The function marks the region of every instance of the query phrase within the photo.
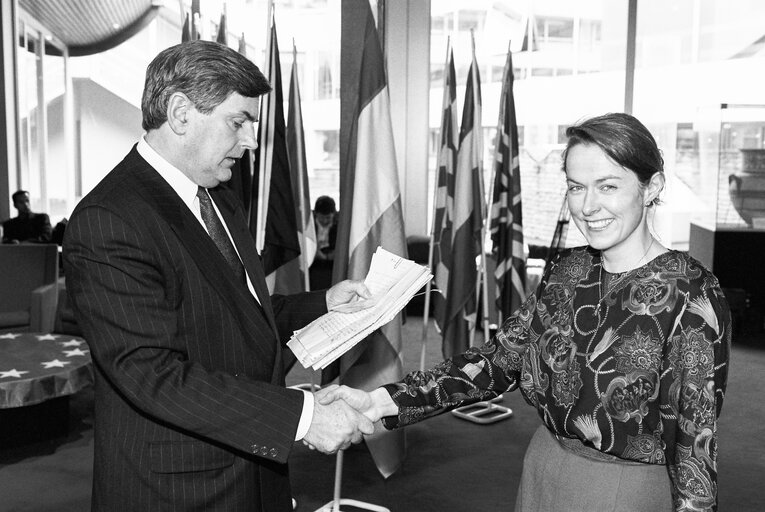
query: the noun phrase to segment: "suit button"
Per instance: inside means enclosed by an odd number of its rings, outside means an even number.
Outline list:
[[[278,451],[274,448],[273,447],[270,451],[270,454],[272,458],[276,458],[278,454]]]
[[[256,444],[252,444],[254,445],[251,445],[252,452],[257,455],[260,447]]]
[[[260,448],[260,453],[262,456],[266,456],[268,454],[268,450],[267,447],[263,446],[261,447]]]

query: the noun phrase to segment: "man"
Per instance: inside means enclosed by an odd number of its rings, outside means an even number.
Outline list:
[[[2,242],[11,244],[26,243],[51,243],[52,230],[48,214],[41,213],[32,213],[30,205],[30,193],[24,190],[18,190],[12,196],[13,204],[18,213],[17,217],[6,220],[3,224],[3,237]]]
[[[64,244],[68,291],[93,355],[95,371],[95,447],[92,510],[169,510],[284,511],[292,509],[286,460],[296,439],[328,453],[360,441],[362,433],[372,433],[372,424],[347,405],[328,409],[309,393],[285,388],[281,351],[290,333],[337,305],[368,294],[362,283],[345,281],[325,292],[269,297],[260,261],[238,200],[219,184],[231,178],[230,168],[246,149],[253,149],[259,97],[271,88],[255,64],[221,44],[197,40],[163,50],[148,67],[142,102],[144,136],[132,150],[76,208],[67,227]]]
[[[337,211],[335,201],[329,196],[324,195],[317,198],[314,208],[315,229],[317,238],[317,248],[316,259],[333,261],[337,235]]]

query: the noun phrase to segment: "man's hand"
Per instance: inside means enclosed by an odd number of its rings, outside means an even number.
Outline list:
[[[340,386],[332,385],[317,392],[315,395],[318,400],[319,404],[326,405],[341,400],[348,404],[354,409],[361,413],[368,419],[373,422],[380,420],[384,416],[398,415],[398,406],[391,398],[388,392],[383,388],[378,388],[371,392],[367,392],[346,386]]]
[[[341,400],[323,404],[318,399],[314,403],[314,410],[313,419],[308,431],[303,439],[304,443],[312,449],[316,449],[327,454],[331,454],[360,442],[363,434],[371,435],[374,431],[374,427],[371,421]]]
[[[344,280],[335,285],[326,291],[326,299],[327,309],[330,311],[344,304],[344,311],[349,312],[364,309],[365,305],[363,299],[367,299],[371,298],[371,293],[362,281]],[[358,305],[358,307],[353,306]]]

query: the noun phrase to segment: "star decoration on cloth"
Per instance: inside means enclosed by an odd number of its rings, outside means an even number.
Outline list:
[[[74,346],[79,347],[82,343],[83,345],[84,341],[79,341],[77,340],[73,339],[68,341],[63,342],[59,342],[63,347]]]
[[[44,369],[48,369],[52,368],[57,367],[63,368],[66,365],[70,364],[72,362],[66,361],[60,361],[57,359],[54,360],[40,363],[42,366],[43,364]]]
[[[21,334],[11,333],[7,333],[0,335],[0,339],[14,339],[17,337],[21,336]]]
[[[14,368],[14,369],[6,371],[0,371],[0,379],[3,378],[8,378],[12,377],[19,378],[24,374],[29,373],[28,371],[19,371]]]
[[[83,351],[83,350],[78,348],[76,349],[63,351],[63,353],[67,356],[65,357],[81,356],[85,356],[88,351],[88,350]]]
[[[46,334],[42,335],[38,335],[37,338],[40,341],[52,341],[56,339],[57,335],[49,334]]]

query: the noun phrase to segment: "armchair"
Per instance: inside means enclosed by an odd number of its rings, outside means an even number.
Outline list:
[[[54,244],[21,244],[17,245],[0,245],[0,332],[14,331],[31,332],[49,332],[53,330],[58,298],[58,246]]]

